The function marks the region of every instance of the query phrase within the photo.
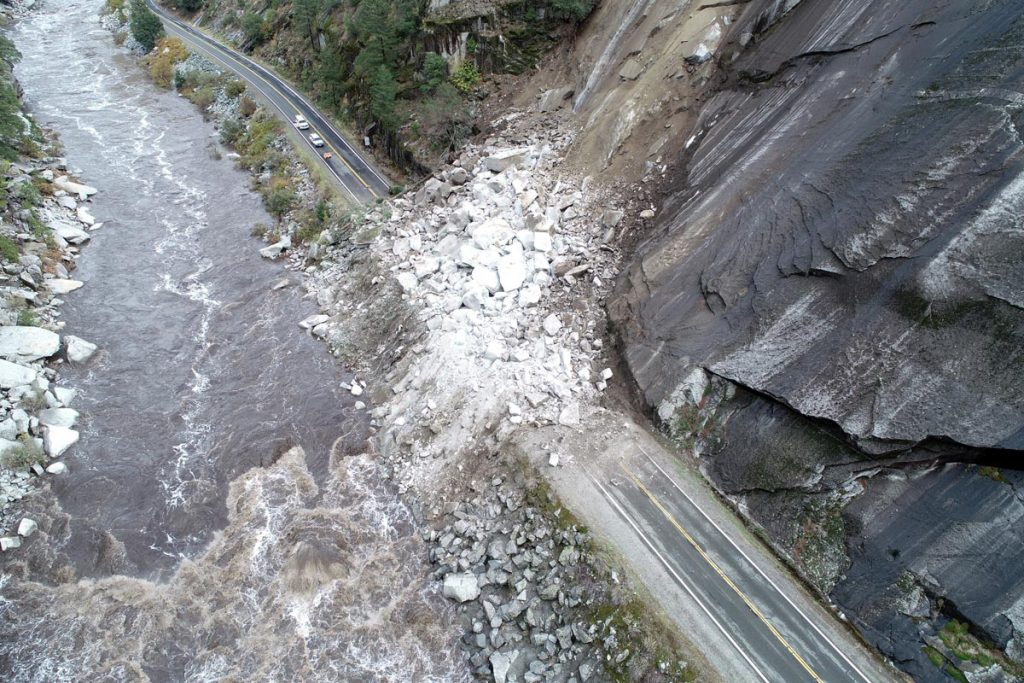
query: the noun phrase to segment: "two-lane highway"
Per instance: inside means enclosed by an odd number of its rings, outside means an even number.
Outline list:
[[[756,683],[879,683],[897,680],[888,666],[861,644],[748,534],[726,508],[690,477],[682,476],[673,456],[641,428],[620,416],[599,418],[584,431],[557,428],[525,439],[527,452],[539,453],[541,468],[551,443],[571,444],[565,468],[543,469],[569,507],[595,531],[622,550],[630,565],[668,614],[709,659],[709,666],[731,680]]]
[[[182,40],[189,48],[232,72],[247,83],[253,91],[284,119],[287,125],[292,125],[296,114],[304,115],[312,127],[306,131],[297,131],[304,143],[313,153],[352,201],[361,203],[387,196],[391,187],[389,180],[362,155],[357,150],[356,146],[345,138],[320,111],[286,82],[261,65],[213,39],[159,7],[153,0],[146,0],[149,7],[160,17],[168,34]],[[316,132],[323,138],[325,146],[318,148],[309,140],[309,134]],[[323,152],[330,152],[332,158],[324,159]]]

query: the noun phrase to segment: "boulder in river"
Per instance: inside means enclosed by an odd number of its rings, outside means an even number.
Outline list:
[[[49,457],[54,458],[58,457],[79,440],[79,433],[72,429],[60,426],[48,426],[44,428],[43,443],[45,452]]]
[[[65,342],[65,352],[69,361],[75,363],[83,363],[90,359],[98,349],[97,345],[73,335],[67,335],[64,340]]]
[[[480,594],[479,584],[476,575],[467,572],[465,573],[452,573],[447,575],[444,580],[443,591],[444,596],[458,602],[464,602],[475,600]]]
[[[44,281],[45,286],[52,292],[58,295],[62,295],[78,289],[82,287],[84,283],[76,280],[59,278],[55,278]]]
[[[73,428],[80,414],[74,409],[61,407],[59,408],[49,408],[41,411],[38,415],[39,424],[50,427],[54,426],[70,428]]]
[[[98,193],[97,189],[91,186],[70,181],[67,176],[59,176],[54,180],[54,184],[57,188],[65,191],[71,194],[77,195],[83,200],[92,195]]]

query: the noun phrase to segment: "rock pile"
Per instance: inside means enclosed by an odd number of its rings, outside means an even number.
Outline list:
[[[464,502],[448,504],[441,515],[442,524],[424,529],[423,536],[428,543],[435,576],[443,582],[443,595],[459,605],[469,627],[462,640],[476,674],[484,680],[525,682],[605,680],[608,674],[642,670],[645,665],[633,659],[639,651],[635,626],[628,621],[629,608],[616,592],[617,577],[602,572],[592,555],[589,535],[541,489],[529,489],[500,475],[489,482],[472,486],[476,496]],[[652,668],[662,673],[686,671],[685,662],[654,662]]]
[[[350,276],[352,244],[320,245],[321,265],[307,284],[320,301],[326,319],[319,319],[312,332],[338,348],[348,345],[352,318],[365,310],[367,297],[383,296],[393,282],[423,333],[408,364],[387,374],[392,400],[374,409],[374,416],[409,460],[428,461],[464,451],[485,431],[497,431],[499,438],[522,425],[578,425],[612,376],[602,338],[604,323],[601,301],[616,271],[617,253],[610,244],[624,215],[586,179],[565,179],[556,170],[560,152],[572,139],[563,133],[545,138],[536,134],[525,141],[493,140],[484,146],[467,148],[457,161],[423,183],[421,187],[370,211],[358,231],[379,236],[368,245],[385,276],[373,279],[373,292]],[[400,475],[412,481],[419,475],[405,466]]]
[[[81,245],[89,240],[91,232],[103,226],[92,215],[85,202],[98,190],[68,178],[64,161],[53,159],[38,162],[11,164],[2,175],[13,201],[0,227],[0,238],[5,248],[0,276],[0,375],[0,550],[16,549],[35,529],[35,522],[16,515],[15,504],[31,492],[36,478],[67,472],[66,464],[52,461],[62,456],[80,437],[74,427],[79,415],[71,406],[75,391],[56,386],[56,365],[64,361],[84,364],[97,352],[97,346],[76,336],[59,334],[65,324],[59,320],[62,297],[82,287],[84,283],[70,278]]]

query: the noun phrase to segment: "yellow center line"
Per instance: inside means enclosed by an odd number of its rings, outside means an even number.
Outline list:
[[[280,90],[270,81],[264,77],[257,71],[230,53],[230,51],[212,38],[200,32],[211,44],[223,50],[226,54],[221,54],[221,59],[226,59],[234,61],[236,65],[242,67],[250,72],[252,76],[258,78],[264,85],[268,86],[284,100],[292,105],[291,99]],[[381,197],[348,162],[329,140],[324,139],[325,144],[348,169],[353,176],[376,198]],[[185,26],[180,24],[182,34],[188,36],[189,32]],[[173,24],[179,24],[175,19],[167,18]],[[213,50],[209,46],[206,50]],[[298,131],[301,136],[302,131]],[[328,162],[325,158],[324,163]]]
[[[801,655],[793,648],[776,628],[769,621],[760,610],[705,551],[692,536],[648,489],[643,483],[620,462],[619,466],[628,478],[645,494],[658,509],[733,591],[740,597],[747,606],[765,625],[783,646],[797,661],[817,683],[824,683],[823,679],[818,675]]]

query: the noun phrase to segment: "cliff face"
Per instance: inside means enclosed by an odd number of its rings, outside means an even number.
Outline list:
[[[688,366],[697,364],[814,417],[826,418],[872,450],[941,436],[968,446],[1018,448],[1024,441],[1024,384],[1020,379],[1024,293],[1024,242],[1018,216],[1023,203],[1020,79],[1024,65],[1022,3],[808,2],[799,4],[775,24],[759,32],[766,15],[751,8],[732,32],[736,58],[724,68],[731,82],[704,108],[698,128],[700,139],[682,182],[663,210],[657,234],[645,245],[620,287],[614,310],[622,327],[628,362],[649,404],[667,398]]]
[[[990,569],[1021,553],[1021,540],[1008,528],[1021,499],[1009,482],[977,477],[977,468],[955,465],[933,474],[855,481],[886,468],[924,462],[983,462],[1019,466],[1024,437],[1024,143],[1024,2],[988,0],[972,2],[755,0],[729,28],[718,61],[719,88],[701,111],[680,178],[609,304],[628,366],[644,399],[672,430],[700,434],[708,472],[719,487],[739,501],[820,588],[833,594],[870,638],[920,676],[941,676],[920,650],[950,616],[968,617],[995,646],[1013,649],[1014,610],[1022,592],[1015,579],[992,577]],[[900,579],[908,590],[923,590],[925,626],[879,597]],[[710,373],[728,392],[694,391],[694,368]],[[805,530],[834,530],[810,561]],[[938,502],[961,501],[956,514]],[[707,418],[709,397],[715,397],[716,415]],[[931,525],[923,537],[917,519]],[[688,425],[699,412],[701,429]]]

